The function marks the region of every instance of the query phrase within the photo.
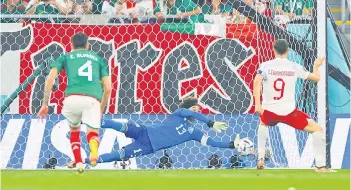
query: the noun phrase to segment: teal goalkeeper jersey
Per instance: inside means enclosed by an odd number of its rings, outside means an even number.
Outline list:
[[[189,119],[195,119],[207,124],[211,121],[206,118],[203,114],[192,111],[188,109],[181,108],[176,110],[176,111],[168,116],[166,120],[161,123],[152,125],[147,127],[147,130],[150,141],[154,151],[167,148],[172,147],[185,142],[192,140],[198,140],[202,138],[203,134],[200,130],[196,129],[189,121]]]

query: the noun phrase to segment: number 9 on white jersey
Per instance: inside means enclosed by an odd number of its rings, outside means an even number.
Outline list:
[[[279,115],[287,115],[293,111],[296,107],[295,102],[295,95],[296,83],[298,78],[306,79],[311,72],[306,71],[302,66],[294,62],[292,62],[286,59],[281,59],[277,58],[277,59],[272,60],[262,63],[257,73],[260,74],[264,77],[263,84],[263,90],[262,97],[263,99],[262,104],[263,108]]]

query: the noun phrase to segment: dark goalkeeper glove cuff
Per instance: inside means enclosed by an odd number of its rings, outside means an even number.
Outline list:
[[[210,120],[207,125],[209,128],[213,128],[213,126],[215,122],[211,120]]]
[[[234,149],[236,148],[234,142],[235,141],[231,141],[230,143],[229,141],[229,148]]]

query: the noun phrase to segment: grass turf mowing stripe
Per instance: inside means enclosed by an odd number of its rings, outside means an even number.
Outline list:
[[[349,183],[350,170],[340,170],[336,173],[316,173],[312,170],[265,170],[261,171],[253,170],[143,170],[139,171],[117,170],[109,171],[95,170],[88,170],[81,176],[76,175],[76,171],[61,171],[57,170],[49,171],[41,170],[43,171],[2,171],[2,190],[15,190],[19,189],[24,190],[70,190],[92,190],[101,189],[108,190],[113,189],[134,190],[194,190],[198,189],[205,190],[230,189],[243,190],[288,190],[291,186],[297,190],[349,190]]]

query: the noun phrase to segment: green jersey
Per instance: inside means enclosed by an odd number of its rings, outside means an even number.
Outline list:
[[[304,15],[303,14],[303,10],[305,9],[309,9],[313,8],[313,1],[311,0],[276,0],[275,2],[275,6],[282,6],[282,10],[285,12],[291,13],[293,7],[293,13],[294,13],[298,16]]]
[[[63,68],[66,72],[68,82],[67,87],[65,92],[65,96],[72,95],[84,95],[93,97],[101,101],[103,90],[101,82],[100,82],[103,77],[108,76],[108,73],[106,65],[100,56],[95,53],[91,51],[85,50],[76,50],[61,56],[57,58],[55,62],[51,64],[51,68],[56,68],[60,72]]]

